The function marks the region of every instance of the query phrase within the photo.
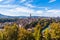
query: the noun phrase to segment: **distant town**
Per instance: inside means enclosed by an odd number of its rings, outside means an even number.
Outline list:
[[[60,21],[60,17],[45,17],[35,16],[31,16],[31,13],[30,16],[25,18],[26,17],[20,18],[14,18],[16,17],[12,18],[0,18],[0,29],[3,29],[6,24],[7,24],[11,25],[15,23],[18,24],[19,27],[24,27],[28,24],[31,24],[33,22],[37,22],[37,21],[45,19],[50,21],[53,20],[57,22],[59,22]],[[0,15],[1,15],[1,14],[0,13]]]

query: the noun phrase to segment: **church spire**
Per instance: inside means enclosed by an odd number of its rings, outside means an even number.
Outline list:
[[[31,12],[30,14],[30,19],[31,17]]]

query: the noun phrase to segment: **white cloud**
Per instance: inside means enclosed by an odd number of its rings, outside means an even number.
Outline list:
[[[0,5],[0,9],[3,8],[1,9],[6,8],[14,8],[20,6],[18,5]]]
[[[19,0],[19,3],[23,3],[21,4],[28,7],[36,7],[31,4],[30,3],[34,1],[32,0]],[[12,5],[14,5],[12,4],[16,5],[15,2],[17,1],[15,0],[0,0],[0,1],[4,1],[0,3],[5,5],[3,6],[5,7],[6,4],[7,6]],[[21,6],[20,4],[19,6]]]
[[[3,0],[0,0],[1,3]]]
[[[24,15],[25,14],[26,15],[28,13],[33,13],[34,11],[25,7],[18,7],[10,9],[5,10],[7,9],[0,10],[0,13],[6,15],[14,16],[19,16],[20,14],[20,16]],[[12,6],[13,6],[13,5],[12,4]],[[5,5],[5,7],[6,7],[6,6]],[[9,7],[9,6],[8,5],[8,7]],[[16,14],[17,14],[18,15],[16,15]],[[21,14],[22,14],[23,15],[21,15]]]
[[[14,13],[14,12],[19,14],[20,15],[19,13],[24,14],[22,15],[27,14],[26,16],[30,14],[30,12],[33,16],[35,14],[39,15],[43,13],[43,11],[39,10],[35,11],[35,10],[24,7],[17,7],[17,8],[9,10],[9,11]]]
[[[36,8],[47,10],[51,8],[48,7],[38,7]]]
[[[15,0],[0,0],[2,1],[1,4],[13,4],[14,1],[15,3]]]
[[[46,12],[53,13],[60,13],[60,10],[49,10]]]
[[[49,3],[55,2],[57,0],[50,0]]]
[[[35,6],[34,7],[31,3],[34,1],[32,0],[20,0],[21,3],[24,3],[22,4],[28,7],[34,8]]]
[[[60,10],[52,9],[51,10],[47,10],[44,15],[52,17],[55,17],[60,16]]]
[[[13,12],[17,12],[28,13],[34,13],[34,10],[24,7],[17,7],[17,8],[9,10],[9,11]]]
[[[27,0],[20,0],[21,3],[25,2]]]
[[[40,10],[37,10],[36,13],[38,14],[42,14],[44,12]]]
[[[0,12],[1,14],[13,16],[24,16],[25,15],[26,16],[30,14],[31,12],[32,15],[37,14],[38,15],[42,13],[42,11],[41,10],[37,10],[37,11],[33,9],[27,8],[29,7],[19,6],[21,7],[17,6],[16,8],[8,9],[7,10],[5,9],[2,10],[1,8]],[[3,6],[6,7],[6,6],[7,5]],[[15,7],[12,5],[11,5],[11,6]],[[8,6],[7,6],[8,8],[10,7]],[[2,7],[1,5],[0,7]]]
[[[36,6],[31,5],[33,4],[26,3],[25,5],[28,7],[35,8]]]
[[[34,7],[33,5],[29,4],[30,2],[32,2],[32,0],[29,0],[28,2],[26,0],[20,0],[20,2],[22,2],[25,6],[21,6],[21,5],[12,5],[8,3],[12,3],[14,0],[6,0],[2,3],[6,5],[0,5],[0,13],[5,15],[10,15],[10,16],[17,16],[17,15],[23,16],[22,15],[28,15],[28,14],[32,13],[32,14],[35,13],[35,10],[31,9],[28,8],[28,7]],[[16,14],[18,14],[16,15]],[[26,2],[25,1],[26,1]],[[25,2],[25,3],[24,2]],[[26,5],[25,4],[26,4]],[[26,6],[26,7],[25,7]]]

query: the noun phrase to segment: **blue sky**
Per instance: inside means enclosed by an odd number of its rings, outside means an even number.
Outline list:
[[[12,16],[29,16],[29,15],[31,12],[32,16],[46,16],[55,17],[60,16],[60,0],[0,0],[0,14],[2,14]]]

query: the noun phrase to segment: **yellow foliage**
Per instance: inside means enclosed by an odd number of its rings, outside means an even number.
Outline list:
[[[40,24],[38,23],[34,29],[34,33],[33,33],[35,40],[40,40],[41,38],[41,30],[42,28]]]
[[[50,33],[52,38],[60,38],[60,23],[55,23],[55,22],[51,24],[50,27]]]

